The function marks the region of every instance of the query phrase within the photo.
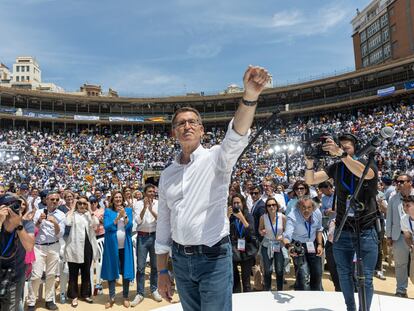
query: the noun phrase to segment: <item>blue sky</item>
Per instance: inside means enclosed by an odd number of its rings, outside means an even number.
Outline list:
[[[69,91],[75,91],[85,82],[99,84],[106,90],[110,87],[125,96],[163,96],[203,91],[207,94],[223,91],[230,83],[242,84],[242,75],[248,64],[257,64],[265,67],[272,73],[276,86],[316,76],[354,68],[351,19],[355,16],[356,8],[363,9],[370,0],[215,0],[161,0],[155,1],[121,0],[0,0],[0,61],[11,67],[17,56],[35,56],[41,67],[43,82],[53,82]]]

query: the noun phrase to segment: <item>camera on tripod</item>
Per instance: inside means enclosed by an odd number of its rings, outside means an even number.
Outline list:
[[[316,130],[308,129],[303,135],[302,133],[301,142],[302,142],[305,156],[310,159],[318,159],[326,157],[331,157],[330,153],[323,150],[322,147],[329,137],[335,141],[335,138],[329,133]]]

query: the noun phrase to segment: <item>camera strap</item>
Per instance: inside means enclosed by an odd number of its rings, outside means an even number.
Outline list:
[[[351,183],[349,186],[345,181],[345,166],[342,162],[341,169],[341,183],[346,190],[351,194],[349,195],[353,195],[355,189],[354,182],[355,184],[354,177],[354,176],[351,172]]]
[[[10,237],[8,242],[5,248],[2,252],[1,257],[5,256],[6,253],[9,249],[10,248],[15,237],[15,230],[14,230]]]

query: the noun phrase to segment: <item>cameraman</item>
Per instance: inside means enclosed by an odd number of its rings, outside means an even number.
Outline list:
[[[346,133],[339,136],[339,147],[332,138],[328,138],[321,148],[332,156],[338,157],[338,161],[318,172],[314,172],[314,159],[306,159],[306,166],[305,179],[307,183],[314,185],[332,178],[335,180],[335,185],[337,201],[336,208],[336,224],[339,225],[343,219],[349,199],[353,194],[364,169],[365,165],[363,161],[356,159],[354,156],[356,149],[357,139],[354,135]],[[361,254],[364,265],[364,270],[367,306],[369,311],[373,294],[373,285],[372,280],[377,259],[378,243],[378,237],[374,227],[376,220],[377,169],[375,165],[371,165],[366,176],[362,187],[357,199],[364,204],[365,209],[357,214],[360,222],[361,232]],[[353,260],[356,249],[356,240],[358,237],[355,232],[355,212],[351,210],[338,241],[334,243],[333,248],[334,256],[337,266],[340,284],[348,310],[356,310],[354,295],[353,270]]]
[[[25,277],[25,257],[26,251],[32,251],[34,244],[34,225],[32,221],[22,220],[22,211],[11,207],[13,204],[17,209],[21,204],[21,200],[16,196],[9,193],[0,197],[0,202],[6,202],[8,203],[0,206],[0,225],[1,229],[0,238],[0,294],[5,294],[0,296],[0,311],[18,311],[24,285]],[[5,272],[10,269],[10,274]]]
[[[322,236],[323,227],[322,226],[322,215],[315,202],[308,196],[304,196],[298,200],[296,207],[287,217],[286,228],[284,235],[284,244],[293,258],[296,274],[295,290],[307,290],[318,291],[322,290],[322,266],[321,257],[323,253]]]

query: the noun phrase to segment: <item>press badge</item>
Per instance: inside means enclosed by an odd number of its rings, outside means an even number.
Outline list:
[[[316,253],[315,246],[314,247],[314,242],[306,242],[307,252],[310,253]]]
[[[238,239],[237,247],[238,251],[242,251],[243,252],[245,251],[245,247],[246,243],[245,239]]]
[[[273,241],[271,245],[271,249],[273,253],[275,252],[279,253],[281,249],[280,244],[281,243]]]
[[[349,211],[348,215],[349,217],[353,217],[355,216],[355,212],[353,208],[350,208]],[[350,205],[351,199],[350,201],[351,196],[348,196],[348,197],[346,201],[346,209],[347,211]]]

